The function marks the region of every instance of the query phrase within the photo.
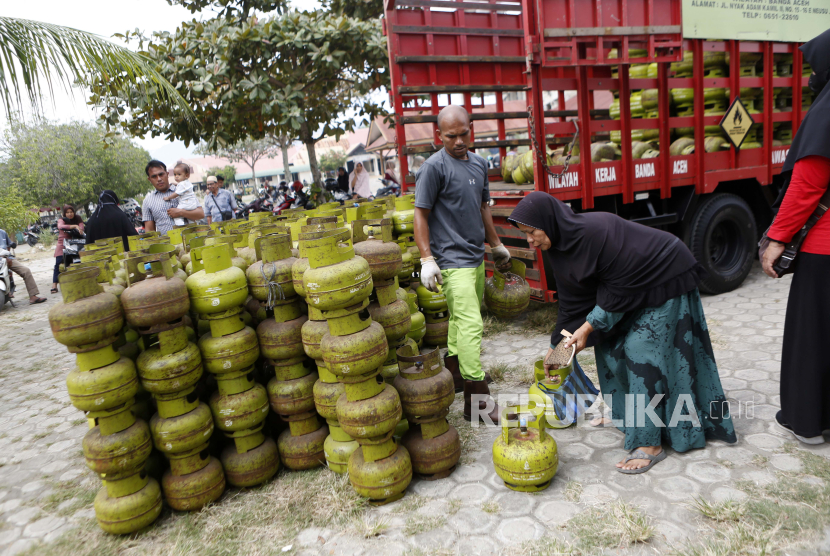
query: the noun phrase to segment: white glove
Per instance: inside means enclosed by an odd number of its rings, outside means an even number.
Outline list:
[[[422,265],[420,274],[421,284],[427,289],[438,294],[438,284],[443,285],[443,279],[440,270],[433,257],[421,258]]]
[[[492,247],[491,251],[494,262],[496,268],[499,269],[506,267],[510,262],[511,258],[510,254],[508,250],[503,244],[499,244],[498,246]]]

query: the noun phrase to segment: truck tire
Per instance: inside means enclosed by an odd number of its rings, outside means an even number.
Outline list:
[[[705,293],[716,294],[732,291],[742,283],[749,273],[754,259],[757,237],[756,222],[751,208],[742,198],[733,194],[721,193],[712,196],[702,202],[698,207],[687,230],[685,240],[690,250],[709,275],[700,285],[700,290]]]

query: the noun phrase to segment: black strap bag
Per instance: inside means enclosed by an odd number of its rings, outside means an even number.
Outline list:
[[[222,221],[228,221],[233,219],[233,215],[232,211],[222,211],[217,202],[216,203],[215,195],[211,195],[214,204],[219,211],[221,215],[222,219]]]
[[[773,269],[779,277],[793,272],[795,268],[796,258],[803,242],[811,228],[815,225],[828,209],[830,206],[830,186],[820,199],[818,206],[801,229],[793,236],[791,240],[785,247],[785,249],[781,256],[773,265]],[[762,237],[758,244],[759,250],[759,260],[762,260],[765,252],[772,241],[767,235],[775,221],[773,217],[773,221]],[[780,204],[789,186],[791,174],[787,178],[778,200],[775,204]]]

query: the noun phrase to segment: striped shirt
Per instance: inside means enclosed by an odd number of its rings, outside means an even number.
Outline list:
[[[220,188],[215,196],[209,192],[205,195],[204,208],[205,217],[210,217],[215,222],[223,221],[221,211],[230,211],[232,220],[235,216],[234,210],[237,206],[234,196],[227,190]]]
[[[158,233],[163,234],[170,230],[174,227],[173,219],[168,215],[167,210],[178,206],[178,198],[168,202],[163,198],[173,192],[171,190],[160,192],[154,189],[153,191],[145,196],[142,206],[142,218],[144,222],[151,221],[155,222],[155,228]]]

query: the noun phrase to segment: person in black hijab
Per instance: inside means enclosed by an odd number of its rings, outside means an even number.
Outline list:
[[[100,194],[97,208],[86,224],[86,244],[93,244],[96,240],[117,237],[122,237],[125,251],[129,250],[128,236],[139,235],[131,220],[119,207],[119,201],[117,196],[112,190],[105,190]]]
[[[795,269],[790,288],[785,318],[780,380],[780,410],[775,416],[775,423],[803,443],[812,445],[825,443],[823,433],[830,431],[830,363],[823,349],[830,334],[830,292],[826,284],[830,271],[830,215],[824,213],[806,234],[794,260]],[[784,187],[780,196],[780,207],[766,236],[771,241],[761,259],[763,271],[772,278],[779,278],[774,266],[796,234],[801,231],[822,202],[830,181],[830,87],[826,86],[830,77],[830,29],[800,47],[813,72],[809,79],[809,88],[817,95],[795,136],[783,167]]]
[[[349,192],[349,174],[344,167],[339,167],[338,170],[337,180],[338,184],[338,189],[344,192]]]
[[[645,472],[667,456],[661,445],[665,444],[678,452],[704,447],[708,438],[736,442],[731,419],[722,415],[725,402],[697,287],[705,273],[686,246],[676,236],[624,220],[613,214],[601,212],[576,214],[563,203],[544,192],[534,192],[522,199],[508,220],[526,234],[530,245],[548,251],[559,295],[559,316],[551,338],[551,350],[563,339],[562,331],[573,332],[565,346],[575,345],[577,352],[594,345],[601,390],[614,418],[613,424],[625,433],[625,447],[630,455],[616,465],[619,472],[630,474]],[[629,426],[631,419],[626,417],[633,409],[637,426]]]

